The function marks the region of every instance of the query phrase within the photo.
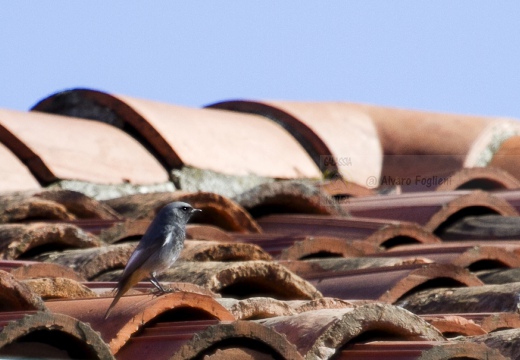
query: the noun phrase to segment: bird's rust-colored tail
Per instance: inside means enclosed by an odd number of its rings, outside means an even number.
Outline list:
[[[147,275],[139,271],[135,271],[126,278],[121,279],[118,285],[114,299],[107,310],[104,317],[105,321],[109,317],[110,313],[113,308],[117,303],[122,296],[131,288]]]

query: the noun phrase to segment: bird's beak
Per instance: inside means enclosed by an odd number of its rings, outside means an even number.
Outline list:
[[[191,210],[191,212],[192,214],[198,212],[202,212],[202,210],[200,209],[195,209],[195,208]]]

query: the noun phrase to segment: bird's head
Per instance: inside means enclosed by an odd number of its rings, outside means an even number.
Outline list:
[[[180,224],[186,224],[192,215],[196,212],[202,211],[199,209],[195,209],[189,204],[185,202],[172,202],[162,208],[157,215],[157,217],[162,218],[166,218],[172,222],[172,221],[177,222]]]

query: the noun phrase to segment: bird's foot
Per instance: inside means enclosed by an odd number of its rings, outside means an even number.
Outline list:
[[[150,289],[150,291],[149,291],[152,295],[157,296],[157,297],[165,294],[174,292],[174,289],[170,288],[172,287],[168,287],[164,288],[164,287],[160,289],[154,288],[156,289]]]

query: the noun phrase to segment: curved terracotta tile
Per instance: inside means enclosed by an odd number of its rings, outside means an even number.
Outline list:
[[[279,316],[290,316],[296,314],[287,301],[283,301],[267,297],[256,297],[238,300],[233,298],[228,297],[217,299],[217,301],[232,313],[236,320],[248,320],[261,319]]]
[[[106,297],[109,296],[114,296],[114,290],[116,289],[119,277],[120,272],[114,272],[112,273],[102,274],[92,281],[86,282],[83,284],[100,296]],[[174,292],[182,292],[193,293],[217,298],[221,296],[208,289],[198,285],[190,283],[174,282],[176,283],[163,283],[163,284],[170,288]],[[150,282],[145,280],[146,281],[139,282],[126,293],[126,295],[141,295],[145,294],[152,295],[156,293],[156,289]],[[111,279],[110,281],[104,278],[105,276]]]
[[[317,236],[317,237],[311,236],[301,241],[297,241],[293,244],[283,250],[278,257],[281,260],[299,260],[324,256],[332,257],[336,256],[343,257],[359,257],[381,251],[379,247],[368,243],[364,241],[352,240],[351,241],[332,237]]]
[[[67,211],[66,207],[53,201],[36,198],[27,198],[24,196],[17,193],[13,193],[1,196],[0,197],[0,223],[4,223],[25,221],[33,219],[58,220],[72,220],[76,217]]]
[[[261,357],[286,359],[303,360],[303,358],[292,343],[287,340],[284,336],[273,330],[260,324],[250,321],[238,321],[228,324],[219,324],[208,328],[198,333],[197,336],[186,342],[171,358],[173,360],[180,360],[196,358],[204,358],[213,359],[212,355],[219,351],[226,351],[229,349],[244,349],[248,355],[248,350],[258,350],[252,354],[260,352]],[[251,342],[255,344],[254,348],[250,348]]]
[[[1,143],[2,136],[0,134],[0,193],[15,191],[34,190],[38,189],[41,187],[39,183],[29,170],[18,157],[15,156],[6,146]],[[0,133],[2,132],[2,128],[0,126]]]
[[[340,179],[335,179],[327,180],[320,182],[314,185],[321,189],[327,194],[336,200],[343,200],[347,198],[354,197],[371,196],[376,194],[375,190],[371,188],[367,188],[363,186],[350,182]]]
[[[480,286],[484,284],[467,270],[455,266],[438,264],[429,264],[429,265],[413,271],[405,278],[402,279],[398,282],[387,292],[380,297],[379,300],[391,303],[394,303],[411,292],[417,291],[417,287],[435,279],[449,279],[467,287]]]
[[[395,179],[405,178],[415,181],[417,175],[434,180],[435,176],[442,177],[453,173],[465,167],[486,166],[486,163],[480,163],[487,154],[489,158],[493,155],[490,150],[495,143],[497,137],[506,138],[518,132],[519,124],[515,121],[510,119],[437,113],[384,107],[361,104],[349,104],[352,108],[367,114],[376,126],[384,153],[382,176]]]
[[[16,311],[39,310],[45,311],[47,309],[40,296],[36,294],[26,285],[14,278],[14,276],[4,271],[0,270],[0,310],[5,311]]]
[[[483,344],[478,345],[474,343],[453,341],[441,341],[437,342],[417,341],[409,342],[397,341],[376,341],[365,344],[356,344],[340,352],[341,356],[346,359],[377,358],[381,357],[390,359],[397,358],[405,358],[424,360],[453,360],[457,359],[474,360],[486,360],[490,359],[501,360],[507,360],[507,358],[501,355],[500,352]]]
[[[148,147],[164,163],[170,168],[179,168],[184,165],[228,174],[241,175],[255,174],[275,178],[315,178],[320,176],[320,172],[302,147],[280,125],[259,116],[211,109],[195,109],[117,95],[112,95],[93,90],[75,89],[52,95],[34,106],[33,110],[81,116],[106,122],[113,122],[107,118],[117,120],[112,123],[131,134]],[[111,114],[108,118],[104,114]],[[101,110],[96,113],[95,109]]]
[[[309,311],[324,309],[340,309],[355,306],[354,303],[338,299],[330,298],[323,298],[311,300],[301,300],[283,301],[267,297],[255,297],[239,300],[232,298],[220,298],[216,300],[225,307],[234,315],[237,320],[253,320],[269,318],[279,316],[289,316]]]
[[[338,174],[344,179],[366,187],[368,177],[374,176],[378,177],[382,167],[382,150],[377,130],[370,117],[346,104],[337,102],[307,103],[272,101],[266,102],[240,101],[226,101],[210,105],[209,107],[262,115],[282,125],[296,138],[309,154],[324,174],[333,175]]]
[[[324,296],[350,300],[358,299],[363,300],[377,300],[392,303],[427,286],[434,288],[454,286],[480,286],[484,284],[467,270],[448,264],[426,264],[419,262],[419,264],[411,264],[343,271],[308,273],[304,277],[320,291]]]
[[[342,204],[353,216],[414,222],[435,233],[441,233],[454,222],[468,216],[487,214],[497,214],[507,216],[518,216],[518,212],[510,204],[495,193],[491,194],[479,190],[470,192],[466,191],[429,192],[356,198]]]
[[[233,237],[221,229],[215,226],[200,224],[188,224],[186,227],[186,235],[187,239],[200,240],[204,240],[224,242],[233,242]]]
[[[325,309],[340,309],[357,305],[357,303],[331,298],[322,298],[311,300],[296,300],[284,301],[275,299],[268,297],[254,297],[240,300],[232,298],[220,298],[216,300],[225,307],[234,315],[237,320],[255,320],[269,318],[279,316],[290,316],[304,312]]]
[[[101,245],[97,238],[72,225],[66,224],[38,223],[33,223],[29,224],[6,224],[0,225],[0,256],[4,259],[16,259],[22,257],[33,257],[54,248],[87,248],[96,247]]]
[[[78,219],[118,220],[122,219],[120,215],[115,210],[101,202],[94,199],[80,192],[69,190],[47,190],[38,192],[32,194],[33,197],[49,200],[64,205],[68,211]]]
[[[379,253],[372,256],[391,257],[408,257],[415,256],[427,258],[438,263],[450,263],[457,266],[467,268],[473,271],[486,269],[505,268],[515,268],[520,267],[520,258],[505,246],[496,245],[492,242],[482,245],[471,242],[461,242],[451,243],[443,243],[418,246],[408,245],[391,249],[384,253]]]
[[[37,191],[31,191],[7,193],[0,196],[0,223],[12,222],[29,221],[34,219],[41,220],[56,220],[69,221],[81,219],[116,220],[120,219],[120,215],[115,212],[112,208],[89,197],[81,193],[68,190],[41,190]]]
[[[218,194],[201,192],[195,193],[175,192],[171,193],[155,193],[131,195],[105,201],[105,203],[128,218],[141,220],[145,219],[152,220],[158,210],[168,203],[175,201],[182,201],[190,203],[193,207],[201,209],[203,211],[192,218],[192,223],[205,223],[217,226],[225,230],[241,232],[259,232],[260,230],[253,218],[240,206],[231,200]]]
[[[489,166],[503,170],[512,176],[516,179],[520,179],[520,171],[518,165],[518,156],[520,153],[520,135],[515,135],[506,140],[500,144],[500,146],[493,155],[488,165]]]
[[[433,327],[419,317],[405,310],[395,306],[375,303],[341,309],[327,309],[305,312],[291,316],[283,316],[260,320],[256,321],[286,336],[291,343],[295,344],[299,352],[306,358],[330,358],[348,344],[356,344],[356,339],[365,333],[378,332],[384,333],[390,338],[398,338],[409,341],[427,340],[432,341],[440,341],[444,340],[443,336]]]
[[[185,242],[184,247],[179,258],[186,261],[232,261],[271,260],[271,256],[257,245],[244,243],[225,243],[210,241],[200,241],[190,240]]]
[[[387,220],[372,218],[347,218],[335,216],[301,215],[297,214],[291,215],[282,215],[268,216],[258,219],[258,223],[265,233],[274,233],[288,235],[323,236],[327,236],[351,240],[360,240],[383,247],[388,248],[402,244],[411,243],[431,243],[440,242],[440,239],[435,236],[429,231],[416,224],[406,222]]]
[[[478,189],[488,191],[510,189],[516,189],[520,188],[520,180],[511,175],[507,172],[499,168],[489,167],[475,167],[471,168],[464,168],[449,176],[449,181],[445,182],[437,187],[435,191],[466,190],[473,190]]]
[[[334,277],[334,273],[340,273],[342,277],[345,272],[373,268],[386,268],[410,265],[427,264],[433,263],[433,261],[426,258],[416,256],[414,257],[377,257],[364,256],[360,257],[343,258],[341,257],[309,258],[302,261],[294,260],[282,260],[277,262],[296,274],[306,279],[313,279]]]
[[[212,291],[223,295],[238,298],[246,298],[260,294],[283,300],[290,300],[313,299],[321,297],[320,293],[309,283],[276,263],[263,261],[246,261],[244,262],[186,262],[178,263],[158,278],[163,281],[180,282],[190,282],[208,288]]]
[[[497,350],[507,359],[516,359],[520,351],[520,329],[510,329],[506,330],[498,331],[479,336],[472,337],[468,337],[466,341],[471,342],[473,346],[475,343],[480,344],[484,344],[493,349]]]
[[[451,201],[433,215],[425,225],[425,228],[434,231],[439,231],[442,226],[446,226],[448,221],[459,213],[463,211],[471,210],[471,208],[480,208],[487,212],[490,212],[506,216],[519,216],[518,212],[504,200],[481,191],[475,191],[470,194],[459,197]]]
[[[484,330],[480,325],[475,323],[474,321],[463,316],[457,315],[426,315],[420,316],[442,333],[445,337],[450,338],[460,336],[472,336],[485,334],[489,331]]]
[[[295,300],[286,302],[296,313],[300,313],[310,311],[326,309],[340,309],[344,308],[351,307],[372,303],[372,301],[348,301],[340,299],[334,298],[324,297],[319,299],[307,300]]]
[[[518,313],[503,312],[499,313],[489,314],[483,317],[480,322],[480,326],[487,332],[493,332],[501,330],[512,329],[520,329],[520,316]]]
[[[517,282],[520,274],[520,268],[501,268],[499,269],[493,269],[480,271],[478,274],[479,279],[486,284],[504,284]]]
[[[62,358],[64,354],[74,358],[109,359],[114,359],[109,348],[101,338],[97,332],[92,329],[90,325],[68,316],[49,312],[37,312],[27,316],[23,312],[9,313],[2,313],[2,329],[0,333],[0,355],[16,355],[16,357],[41,358]],[[29,336],[32,340],[29,347],[24,341],[16,341]],[[55,345],[57,339],[61,340],[58,346]]]
[[[58,277],[51,278],[26,279],[21,281],[25,284],[35,293],[39,295],[44,300],[64,298],[69,299],[82,298],[97,297],[96,293],[77,281],[70,279]]]
[[[264,184],[258,186],[235,197],[233,200],[242,206],[255,218],[268,215],[275,213],[292,213],[315,214],[338,215],[347,215],[336,203],[332,198],[314,186],[300,182],[284,181]]]
[[[118,242],[136,240],[140,240],[145,233],[151,222],[151,220],[125,220],[120,222],[114,223],[104,228],[99,230],[99,238],[106,243],[113,244]],[[92,229],[88,231],[93,232]]]
[[[72,179],[88,181],[98,183],[120,183],[129,182],[139,184],[150,184],[168,181],[168,173],[153,156],[149,154],[146,149],[131,137],[123,132],[108,125],[83,119],[44,114],[39,112],[20,112],[0,109],[0,119],[1,133],[5,133],[4,139],[0,140],[28,166],[41,183],[48,184],[60,179]]]
[[[487,285],[464,287],[459,287],[447,286],[443,288],[424,290],[408,296],[397,304],[417,314],[454,314],[477,313],[516,312],[520,304],[520,300],[518,296],[520,289],[520,283],[515,282],[501,285]]]
[[[91,249],[86,249],[72,250],[42,254],[37,259],[41,261],[59,264],[70,268],[85,278],[90,280],[94,279],[100,274],[117,269],[123,269],[126,265],[137,244],[135,241],[130,243],[126,243],[100,247]]]
[[[94,329],[100,333],[104,341],[109,344],[111,351],[115,354],[133,338],[137,336],[146,329],[158,323],[166,325],[171,322],[173,326],[176,321],[214,320],[229,321],[235,320],[232,314],[211,297],[194,293],[176,292],[159,296],[145,295],[123,296],[115,307],[109,320],[103,320],[106,311],[113,298],[103,298],[68,300],[50,301],[45,303],[52,312],[68,315],[90,324]]]
[[[68,267],[57,264],[36,262],[25,264],[21,263],[14,267],[9,271],[13,276],[19,280],[33,279],[37,278],[48,277],[58,277],[65,278],[80,282],[87,280],[69,267]],[[3,262],[0,262],[0,268],[3,268]]]

